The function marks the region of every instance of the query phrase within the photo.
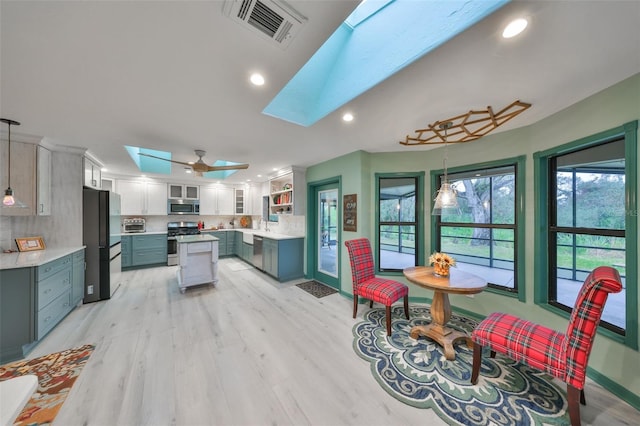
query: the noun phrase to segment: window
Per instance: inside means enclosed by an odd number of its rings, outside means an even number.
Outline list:
[[[383,272],[387,271],[398,272],[407,267],[418,265],[421,257],[420,242],[420,219],[422,215],[422,200],[421,193],[423,174],[396,174],[392,176],[376,174],[378,206],[377,220],[378,224],[377,253],[378,257],[378,271]]]
[[[536,154],[540,186],[545,189],[541,194],[536,214],[542,215],[540,225],[547,229],[536,251],[540,257],[539,274],[546,277],[543,288],[537,290],[537,302],[559,309],[568,315],[573,307],[578,292],[588,274],[597,266],[606,265],[616,268],[622,277],[623,292],[609,295],[600,323],[612,335],[628,341],[629,345],[636,347],[637,308],[634,303],[637,299],[637,268],[635,260],[637,255],[637,212],[635,202],[636,163],[637,153],[635,143],[637,123],[633,122],[620,128],[562,146],[544,153]]]
[[[486,279],[490,288],[518,296],[524,300],[524,292],[519,289],[520,275],[523,271],[522,263],[523,243],[518,226],[523,212],[522,194],[521,194],[524,157],[478,166],[473,166],[449,174],[449,181],[458,194],[459,211],[454,212],[447,211],[440,216],[434,216],[434,226],[435,246],[437,250],[449,254],[455,258],[459,269],[473,273]],[[440,183],[443,176],[436,174],[433,182]]]

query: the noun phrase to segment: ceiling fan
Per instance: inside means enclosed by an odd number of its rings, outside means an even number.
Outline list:
[[[154,158],[161,160],[183,165],[186,166],[191,167],[197,176],[202,176],[203,173],[214,171],[233,170],[247,169],[250,166],[247,164],[241,164],[218,166],[211,166],[205,163],[201,158],[206,155],[206,151],[202,150],[195,150],[195,154],[198,156],[198,160],[195,162],[184,162],[172,160],[160,157],[145,153],[140,152],[139,155]]]

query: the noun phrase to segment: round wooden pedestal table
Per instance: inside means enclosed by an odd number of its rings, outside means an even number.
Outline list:
[[[443,346],[446,359],[451,360],[455,359],[454,343],[459,340],[465,340],[470,349],[473,344],[470,336],[465,333],[455,330],[446,326],[451,316],[451,309],[448,294],[460,294],[465,295],[481,293],[487,287],[487,281],[478,276],[452,268],[448,277],[435,276],[433,267],[416,266],[404,269],[403,273],[409,281],[421,287],[435,291],[430,309],[432,322],[427,325],[414,326],[410,332],[411,338],[416,339],[420,336],[428,337]]]

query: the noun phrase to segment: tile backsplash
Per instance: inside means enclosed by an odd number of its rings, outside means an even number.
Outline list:
[[[82,190],[83,172],[82,155],[55,151],[52,154],[51,181],[51,216],[0,216],[0,246],[2,250],[17,249],[14,239],[23,237],[42,236],[47,247],[77,247],[82,246],[82,226],[77,226],[82,223]]]
[[[166,216],[142,216],[146,222],[146,232],[164,232],[167,228],[167,222],[174,222],[185,221],[196,222],[203,221],[205,228],[216,227],[233,228],[233,221],[239,219],[239,216],[219,216],[197,215],[168,215]],[[279,222],[269,222],[268,227],[269,231],[282,234],[300,236],[305,234],[306,221],[304,216],[280,215]],[[252,222],[252,228],[254,223],[258,223],[258,229],[263,230],[265,229],[264,223],[259,216],[251,216]],[[132,216],[122,216],[125,217],[134,217]]]

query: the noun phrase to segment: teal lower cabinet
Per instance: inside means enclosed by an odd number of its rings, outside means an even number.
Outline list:
[[[226,254],[229,255],[234,255],[235,253],[235,232],[237,231],[226,231],[227,234],[226,239]]]
[[[227,245],[227,236],[228,232],[233,232],[231,231],[217,231],[212,233],[212,236],[218,238],[218,248],[219,254],[218,252],[219,257],[229,255]]]
[[[40,340],[73,309],[72,299],[73,259],[74,254],[71,254],[37,267],[35,275],[36,281],[36,339]]]
[[[121,236],[121,268],[127,268],[132,266],[132,236]]]
[[[251,264],[253,264],[253,245],[241,241],[242,246],[241,248],[240,257],[245,261]]]
[[[167,265],[167,234],[136,235],[123,237],[121,241],[122,247],[122,267],[132,269],[132,268],[162,265]],[[130,249],[126,247],[128,243],[123,243],[125,238],[131,238],[130,245]]]
[[[84,290],[84,248],[39,266],[0,270],[0,364],[22,358],[49,332],[82,301]]]
[[[299,238],[276,240],[263,237],[263,267],[265,272],[275,278],[282,282],[304,277],[304,262],[303,258],[304,254],[304,238]]]
[[[13,269],[0,270],[0,365],[24,357],[23,346],[30,344],[35,340],[35,302],[36,298],[35,275],[35,268],[19,268]]]
[[[233,254],[240,257],[242,256],[243,233],[243,232],[239,231],[235,231],[234,233]]]
[[[85,256],[84,249],[72,254],[72,303],[74,306],[80,304],[84,298],[85,266]]]

